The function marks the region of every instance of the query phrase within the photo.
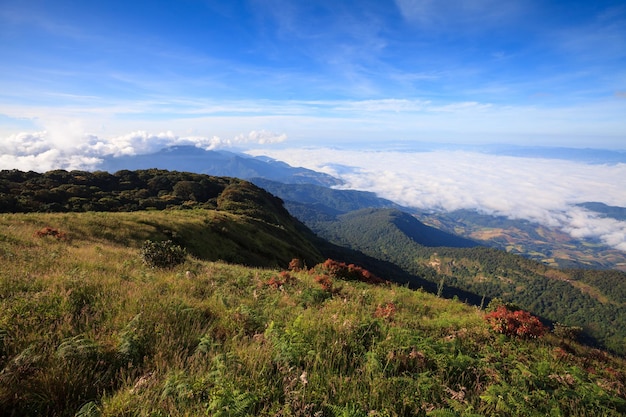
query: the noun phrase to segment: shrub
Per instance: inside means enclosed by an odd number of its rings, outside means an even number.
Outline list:
[[[319,275],[315,277],[315,281],[320,284],[323,290],[328,292],[332,292],[333,288],[333,284],[331,278],[327,275]]]
[[[151,267],[167,268],[171,268],[184,262],[186,257],[186,251],[178,245],[176,245],[170,240],[155,242],[148,240],[143,244],[141,251],[141,257],[145,263]]]
[[[288,270],[290,271],[297,272],[301,271],[303,268],[303,264],[301,260],[297,258],[293,258],[290,262],[288,266]]]
[[[278,276],[272,276],[265,284],[271,287],[277,289],[281,288],[283,285],[292,283],[296,281],[296,278],[291,275],[288,271],[281,271]]]
[[[383,280],[364,268],[350,264],[349,265],[343,262],[339,262],[328,258],[324,263],[319,264],[313,269],[317,272],[336,278],[351,281],[360,281],[372,284],[377,284],[384,283],[384,280]]]
[[[379,304],[374,312],[374,316],[378,318],[391,319],[393,319],[395,315],[397,309],[395,304],[391,302],[381,305]]]
[[[485,319],[489,324],[493,331],[510,336],[515,336],[525,338],[534,338],[542,336],[546,332],[546,328],[539,320],[539,319],[528,312],[523,310],[518,310],[512,311],[504,305],[500,305],[496,310],[485,315]]]
[[[35,232],[35,236],[42,238],[48,236],[54,237],[58,240],[67,240],[67,233],[63,232],[58,229],[47,226]]]
[[[582,327],[576,326],[568,326],[557,322],[554,324],[553,333],[556,336],[560,338],[574,341],[578,339],[583,330]]]

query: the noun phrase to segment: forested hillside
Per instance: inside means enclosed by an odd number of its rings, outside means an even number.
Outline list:
[[[106,212],[126,212],[133,220],[138,219],[151,227],[150,232],[141,236],[146,239],[184,241],[192,254],[202,259],[221,260],[256,266],[274,266],[284,264],[295,256],[312,263],[319,262],[323,256],[314,242],[315,236],[285,210],[281,200],[248,182],[237,179],[154,169],[139,171],[120,171],[116,173],[57,170],[41,174],[32,172],[0,171],[0,212],[9,213],[47,212],[51,213],[88,212],[90,228],[103,231],[103,237],[112,236],[110,229],[113,223],[124,229],[126,222],[110,216]],[[71,222],[73,218],[65,215],[57,219],[62,226]],[[133,238],[127,236],[119,243],[129,243]],[[201,214],[193,209],[209,209]],[[121,232],[114,235],[118,238],[126,235]],[[167,215],[159,212],[167,209]]]

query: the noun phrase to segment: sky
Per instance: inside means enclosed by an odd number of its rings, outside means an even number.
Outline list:
[[[134,1],[0,0],[0,138],[5,167],[52,152],[67,163],[87,148],[99,148],[92,157],[145,151],[164,138],[209,148],[262,144],[271,146],[341,146],[358,148],[396,143],[430,142],[472,144],[500,143],[617,149],[626,150],[626,3],[619,1],[489,0],[307,0],[224,0]],[[127,143],[143,143],[137,150]]]
[[[477,209],[481,212],[525,219],[561,229],[575,237],[596,239],[626,252],[626,223],[602,218],[575,205],[590,200],[626,208],[626,164],[515,157],[468,151],[470,145],[513,145],[605,149],[626,152],[626,3],[622,0],[357,0],[229,0],[128,1],[0,0],[0,168],[42,171],[54,169],[96,169],[103,158],[151,153],[172,145],[193,145],[205,149],[232,149],[267,155],[291,164],[327,172],[343,179],[348,188],[372,191],[401,204],[431,210]],[[458,144],[460,149],[434,146],[424,153],[422,144]]]

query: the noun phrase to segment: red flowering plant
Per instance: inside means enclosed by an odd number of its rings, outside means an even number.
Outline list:
[[[271,287],[277,289],[281,288],[283,285],[292,283],[297,279],[291,275],[288,271],[282,271],[276,276],[272,276],[265,284]]]
[[[331,278],[327,275],[319,275],[315,277],[315,281],[321,286],[323,290],[329,292],[333,292],[333,283]]]
[[[536,338],[545,334],[547,329],[537,317],[524,310],[511,310],[505,305],[500,305],[493,311],[485,315],[485,319],[493,331],[497,333],[524,338]]]
[[[386,282],[369,271],[353,264],[348,264],[330,259],[327,259],[325,262],[317,265],[313,269],[314,272],[330,276],[336,278],[351,281],[360,281],[372,284],[380,284]]]
[[[297,272],[301,271],[303,268],[303,262],[298,258],[293,258],[290,262],[288,266],[288,270],[290,271]]]

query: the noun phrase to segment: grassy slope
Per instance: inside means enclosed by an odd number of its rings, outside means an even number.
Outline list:
[[[199,210],[131,213],[13,214],[0,216],[0,415],[83,415],[123,416],[244,415],[394,416],[405,415],[458,416],[487,415],[620,415],[626,411],[626,366],[621,359],[552,336],[527,341],[491,334],[479,309],[403,287],[334,280],[332,292],[324,291],[309,272],[291,273],[292,279],[279,288],[267,284],[274,278],[285,280],[276,269],[259,269],[189,257],[184,265],[168,270],[149,269],[140,259],[138,247],[144,239],[174,232],[182,245],[199,248],[214,241],[213,251],[226,250],[228,239],[220,240],[205,220],[217,217],[225,229],[245,227],[227,214]],[[44,226],[56,227],[69,234],[68,241],[35,237],[34,232]],[[212,238],[203,240],[202,231]]]
[[[624,342],[626,335],[626,310],[621,296],[624,283],[624,273],[617,271],[560,271],[534,261],[490,248],[461,248],[427,247],[414,240],[399,225],[394,210],[362,210],[338,216],[336,220],[318,221],[310,226],[323,237],[337,244],[361,251],[369,256],[396,264],[408,272],[422,277],[434,283],[444,283],[446,287],[459,289],[476,296],[467,298],[470,302],[479,303],[483,296],[487,298],[499,298],[513,303],[546,319],[584,328],[585,332],[603,345],[619,353],[626,352]],[[467,297],[458,295],[463,301]]]

